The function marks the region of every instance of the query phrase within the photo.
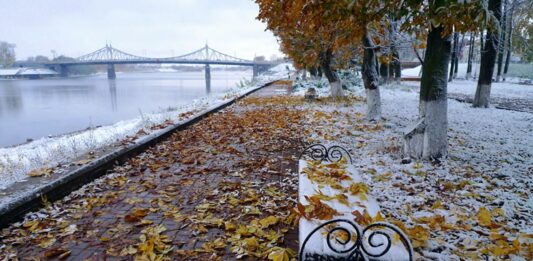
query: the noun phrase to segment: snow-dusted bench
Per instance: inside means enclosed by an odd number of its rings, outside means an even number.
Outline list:
[[[300,247],[299,260],[413,260],[413,252],[409,240],[399,228],[384,222],[365,222],[364,216],[377,221],[381,215],[377,218],[379,207],[375,199],[366,193],[355,194],[349,190],[350,186],[356,189],[364,182],[352,164],[352,159],[350,155],[344,148],[337,146],[326,147],[320,144],[316,144],[307,148],[302,154],[299,161],[299,206],[300,212],[311,205],[308,199],[314,195],[326,200],[320,200],[321,204],[325,204],[336,212],[327,220],[305,216],[300,219],[299,226],[299,237]],[[317,170],[316,166],[328,166],[341,167],[329,169],[338,176],[343,175],[338,184],[323,184],[321,168]],[[319,176],[310,176],[311,170],[316,170]],[[339,194],[344,194],[340,200],[336,198]],[[356,220],[367,225],[358,224]],[[365,209],[368,215],[359,215],[365,213]]]

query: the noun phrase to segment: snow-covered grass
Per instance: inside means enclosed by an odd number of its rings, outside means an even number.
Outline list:
[[[529,112],[533,112],[533,85],[521,84],[526,79],[516,78],[509,78],[504,82],[493,82],[491,86],[491,103],[499,107],[516,110]],[[449,97],[464,100],[467,98],[473,99],[477,86],[477,79],[466,80],[463,78],[458,78],[448,83],[448,89]],[[409,76],[418,76],[419,67],[407,69],[402,71],[402,75]],[[420,86],[420,82],[411,82],[407,81],[402,83],[402,86],[418,90]],[[466,71],[466,64],[459,64],[459,76],[463,77]],[[533,77],[533,71],[530,77]]]
[[[488,256],[495,258],[499,252],[502,257],[524,260],[531,258],[531,244],[533,216],[533,201],[531,195],[533,180],[533,114],[492,108],[476,109],[469,104],[448,99],[448,158],[439,164],[424,162],[401,163],[401,150],[403,130],[417,119],[418,113],[418,88],[402,85],[381,86],[383,120],[378,124],[364,121],[365,103],[355,103],[353,107],[336,104],[309,106],[314,110],[334,117],[316,117],[317,113],[310,113],[310,142],[319,142],[329,145],[340,145],[351,150],[362,177],[379,203],[384,214],[390,220],[397,220],[409,227],[419,226],[429,233],[426,241],[424,233],[417,234],[410,239],[420,241],[421,246],[416,248],[418,255],[426,258],[442,260],[477,259]],[[453,82],[449,88],[460,90],[467,89],[469,93],[475,87],[475,82],[463,81],[455,87]],[[507,90],[497,91],[498,95],[521,95],[513,92],[523,86],[515,84],[506,86]],[[488,210],[489,215],[484,214],[484,209]],[[363,93],[360,89],[354,93]]]
[[[533,64],[510,64],[508,74],[506,81],[511,82],[516,82],[533,79]],[[416,67],[402,70],[402,77],[421,77],[420,71],[422,67],[418,66]],[[464,79],[466,76],[467,67],[467,63],[459,63],[457,75],[458,78]],[[475,79],[479,72],[479,64],[474,63],[472,66],[472,75]],[[496,70],[495,73],[496,76]]]
[[[188,112],[204,110],[228,99],[244,93],[251,89],[259,86],[275,79],[285,78],[287,74],[286,69],[287,64],[280,64],[265,74],[261,75],[250,81],[244,81],[241,85],[231,89],[225,93],[217,96],[206,97],[192,101],[190,104],[157,113],[141,113],[137,118],[118,122],[112,125],[101,127],[55,137],[46,137],[19,146],[4,148],[0,148],[0,189],[3,189],[17,182],[22,181],[28,178],[27,173],[36,169],[56,167],[60,164],[66,164],[92,151],[101,149],[136,135],[141,129],[143,135],[153,133],[154,127],[169,121],[175,123],[181,114]]]

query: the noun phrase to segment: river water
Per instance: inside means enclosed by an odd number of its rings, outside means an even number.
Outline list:
[[[166,109],[189,104],[192,100],[210,95],[220,94],[236,86],[239,81],[252,76],[252,71],[215,71],[211,70],[211,92],[207,93],[204,72],[119,73],[116,80],[108,80],[106,75],[101,75],[71,78],[31,80],[0,80],[0,147],[4,147],[24,143],[28,139],[36,139],[51,135],[53,136],[85,129],[89,127],[112,124],[122,120],[132,119],[146,113],[158,112]]]

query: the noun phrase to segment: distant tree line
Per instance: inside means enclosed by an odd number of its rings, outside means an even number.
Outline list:
[[[15,44],[7,43],[9,42],[0,41],[0,68],[5,68],[9,67],[14,63],[16,59],[15,50],[14,50],[16,46]]]

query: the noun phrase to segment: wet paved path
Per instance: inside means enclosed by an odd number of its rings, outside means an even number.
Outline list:
[[[146,260],[158,257],[171,260],[231,260],[241,255],[249,259],[263,259],[273,246],[297,248],[297,232],[294,228],[290,212],[297,195],[297,161],[296,156],[303,147],[301,125],[304,113],[297,110],[290,110],[271,100],[271,96],[286,92],[287,85],[276,84],[263,89],[224,110],[205,119],[185,130],[177,132],[165,141],[132,159],[125,165],[116,167],[110,174],[88,185],[64,199],[49,206],[25,221],[2,230],[0,234],[0,260],[31,260],[38,258],[77,260]]]

